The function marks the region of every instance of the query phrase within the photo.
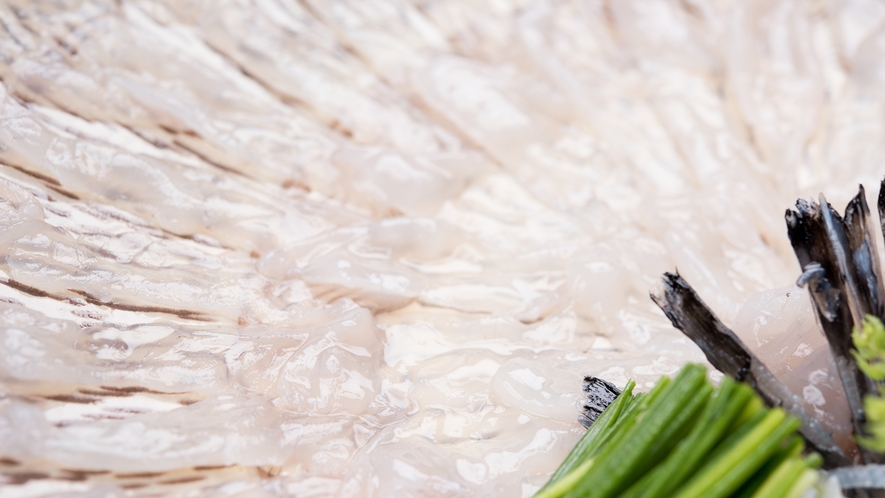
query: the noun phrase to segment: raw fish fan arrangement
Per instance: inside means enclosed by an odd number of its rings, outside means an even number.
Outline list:
[[[582,494],[586,490],[642,496],[816,492],[873,493],[882,447],[881,350],[875,317],[883,317],[880,229],[856,187],[878,185],[885,170],[885,2],[865,0],[0,0],[0,497],[132,497],[521,497]],[[839,215],[825,202],[794,202],[821,193],[846,211]],[[777,213],[792,205],[787,232]]]

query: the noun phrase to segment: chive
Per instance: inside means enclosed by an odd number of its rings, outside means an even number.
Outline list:
[[[654,401],[659,398],[671,381],[669,377],[662,377],[654,387],[647,393],[640,393],[626,400],[621,415],[611,428],[611,429],[602,433],[594,441],[587,450],[587,456],[596,457],[602,450],[617,447],[641,414],[645,412]]]
[[[819,467],[823,464],[823,457],[819,454],[815,452],[810,454],[805,457],[805,463],[807,467],[811,469],[815,469]]]
[[[697,421],[702,410],[709,406],[708,402],[713,389],[712,385],[704,384],[682,409],[674,420],[666,426],[664,433],[662,433],[634,467],[634,471],[639,475],[646,473],[643,477],[626,491],[620,494],[620,498],[629,498],[639,495],[646,487],[655,472],[646,472],[670,454],[676,446]]]
[[[740,415],[735,421],[732,430],[742,426],[755,417],[767,410],[762,400],[759,396],[753,396]]]
[[[734,498],[748,498],[756,496],[758,490],[765,484],[767,479],[776,471],[778,467],[788,460],[797,458],[804,449],[804,442],[802,438],[794,435],[787,443],[785,447],[780,450],[741,487],[739,491],[735,494]]]
[[[707,407],[692,431],[660,465],[650,473],[645,483],[637,483],[637,487],[643,488],[636,496],[647,498],[667,497],[685,481],[703,458],[724,438],[727,431],[753,396],[753,390],[745,384],[739,384],[729,377],[725,377],[716,396]]]
[[[660,398],[670,384],[671,378],[664,376],[647,393],[640,393],[635,396],[632,404],[625,408],[623,417],[619,422],[619,429],[617,433],[608,434],[609,439],[606,443],[607,447],[615,444],[626,435],[625,427],[630,426],[635,423],[642,413],[646,412],[655,401]]]
[[[763,466],[778,450],[786,438],[797,431],[801,425],[800,420],[794,417],[788,417],[779,424],[776,430],[752,449],[752,453],[746,457],[739,460],[729,473],[722,477],[710,491],[708,497],[728,496],[752,475],[757,470]]]
[[[802,460],[793,458],[784,461],[772,472],[768,475],[763,484],[752,496],[752,498],[767,498],[784,497],[807,468]]]
[[[555,482],[549,482],[540,490],[534,496],[534,498],[560,498],[571,489],[592,466],[595,461],[593,458],[588,458],[582,463],[563,476]],[[597,423],[600,421],[597,418]]]
[[[560,496],[575,484],[592,465],[585,463],[596,456],[602,448],[608,445],[612,438],[622,431],[622,426],[636,415],[637,411],[648,394],[656,395],[661,389],[646,393],[631,394],[636,382],[630,380],[624,390],[600,416],[583,437],[550,479],[536,494],[536,496]],[[563,480],[568,480],[568,484],[557,485]]]
[[[673,456],[674,448],[684,447],[685,441],[681,441],[687,431],[696,432],[697,427],[701,426],[713,403],[708,402],[713,389],[711,385],[704,385],[701,390],[689,404],[685,406],[681,412],[668,428],[668,433],[662,435],[644,457],[647,463],[637,466],[640,468],[653,466],[665,457],[669,460]],[[638,481],[621,494],[619,498],[636,498],[647,495],[648,489],[655,481],[658,476],[663,477],[664,464],[660,463]]]
[[[632,391],[636,383],[630,379],[622,392],[603,412],[585,433],[563,462],[551,477],[549,481],[539,490],[539,494],[546,489],[572,471],[591,455],[594,449],[599,447],[600,443],[594,444],[601,436],[612,430],[624,408],[633,397]]]
[[[690,402],[693,396],[705,382],[706,369],[701,365],[689,364],[682,369],[674,380],[664,387],[658,393],[634,419],[624,426],[624,432],[621,437],[613,438],[611,442],[599,455],[597,462],[567,496],[572,497],[591,496],[601,498],[615,495],[628,487],[634,481],[640,477],[646,454],[660,436],[667,432],[667,426],[675,420],[684,406]]]
[[[656,391],[652,390],[647,393],[639,393],[631,399],[627,400],[618,419],[611,429],[601,434],[591,447],[589,452],[590,456],[595,456],[606,447],[617,443],[623,435],[625,427],[633,423],[638,415],[647,408],[647,403],[656,397],[660,391]]]
[[[535,495],[540,498],[614,498],[661,498],[673,496],[680,498],[749,498],[799,496],[813,484],[818,474],[813,469],[822,464],[822,457],[815,453],[800,459],[805,443],[795,434],[801,422],[780,408],[768,409],[748,385],[726,377],[717,391],[706,380],[705,367],[690,364],[685,366],[674,379],[662,378],[649,393],[632,395],[632,385],[626,396],[616,399],[579,443],[547,484]]]
[[[649,449],[642,457],[636,470],[643,473],[667,456],[697,421],[699,415],[707,405],[714,389],[710,384],[705,383],[694,392],[688,402],[682,406],[674,419],[668,424],[664,426],[664,430]]]
[[[732,456],[735,452],[746,453],[759,438],[767,436],[783,419],[783,414],[769,411],[760,411],[720,443],[709,456],[706,464],[699,469],[692,478],[679,489],[679,496],[700,496],[705,489],[713,485],[732,466],[737,458]]]
[[[754,424],[752,428],[736,441],[732,441],[716,458],[703,468],[698,473],[689,483],[682,488],[676,496],[680,498],[698,498],[702,496],[707,498],[724,497],[735,491],[738,487],[776,453],[780,443],[800,426],[799,420],[792,417],[787,417],[783,409],[775,408],[768,411],[762,419]]]
[[[725,453],[742,439],[758,425],[765,417],[768,413],[768,409],[761,409],[745,422],[739,425],[735,423],[726,431],[727,436],[724,440],[714,447],[714,449],[707,458],[707,462],[712,462],[717,460]],[[746,410],[739,418],[743,418],[746,414]],[[751,400],[748,404],[753,404]]]

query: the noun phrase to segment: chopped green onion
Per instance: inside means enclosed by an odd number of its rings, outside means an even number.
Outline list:
[[[603,498],[616,495],[627,488],[634,480],[641,478],[646,462],[645,457],[658,439],[665,434],[669,426],[677,417],[705,382],[706,369],[699,365],[688,365],[652,399],[651,395],[644,399],[633,420],[627,421],[623,430],[623,436],[613,438],[611,443],[601,451],[596,463],[567,497],[593,496]]]
[[[804,442],[797,434],[800,422],[779,408],[768,409],[747,384],[726,377],[717,390],[707,381],[705,366],[689,364],[672,379],[664,377],[646,394],[633,394],[634,383],[629,383],[622,394],[604,411],[536,496],[540,498],[582,497],[605,498],[661,498],[665,497],[690,498],[735,496],[741,498],[797,496],[818,482],[818,475],[814,469],[821,464],[821,457],[814,452],[803,458]]]
[[[635,385],[634,381],[630,380],[622,392],[599,417],[585,433],[544,487],[539,491],[544,491],[569,473],[594,454],[606,439],[604,436],[612,434],[611,430],[615,425],[625,406],[634,399],[632,392]]]

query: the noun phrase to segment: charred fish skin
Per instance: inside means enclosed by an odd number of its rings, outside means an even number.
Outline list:
[[[664,295],[651,294],[651,298],[662,310],[674,326],[685,334],[702,349],[710,363],[716,368],[740,381],[744,381],[750,371],[752,356],[737,336],[720,322],[713,313],[701,300],[690,285],[677,273],[668,273],[663,274]]]
[[[885,290],[881,281],[881,264],[878,258],[878,252],[872,229],[870,211],[866,201],[865,188],[860,184],[858,193],[847,205],[843,221],[845,225],[851,256],[858,275],[857,285],[864,291],[859,297],[863,298],[863,315],[870,314],[881,318],[885,312]]]
[[[609,405],[622,393],[614,384],[594,376],[588,376],[584,378],[583,389],[586,397],[582,403],[582,409],[579,414],[578,420],[585,428],[589,428]]]
[[[844,387],[856,435],[865,433],[866,417],[863,404],[864,395],[875,392],[875,386],[860,370],[851,352],[854,346],[851,334],[856,324],[860,324],[865,315],[883,316],[883,291],[879,275],[880,265],[871,232],[869,211],[864,190],[860,185],[858,193],[846,207],[844,220],[821,194],[819,203],[797,200],[795,211],[788,209],[785,216],[788,236],[803,272],[797,281],[798,286],[808,286],[817,322],[826,337]],[[861,457],[865,463],[880,463],[881,457],[861,447]]]
[[[880,188],[877,200],[877,209],[879,217],[880,224],[880,228],[883,234],[883,238],[885,238],[885,179],[884,177],[880,184]]]
[[[835,443],[830,434],[819,421],[806,411],[800,399],[789,391],[758,358],[754,356],[735,334],[719,320],[688,283],[677,273],[667,273],[662,276],[663,289],[657,293],[651,292],[650,297],[661,309],[673,325],[698,345],[713,366],[724,373],[751,385],[769,406],[782,406],[787,412],[801,420],[802,424],[800,431],[812,449],[820,453],[824,460],[824,467],[829,468],[851,465],[851,461]]]

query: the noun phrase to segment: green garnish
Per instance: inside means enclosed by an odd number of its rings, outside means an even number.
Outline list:
[[[791,496],[803,492],[818,482],[816,469],[822,459],[815,453],[803,458],[804,442],[797,434],[800,422],[779,408],[767,409],[749,386],[726,377],[717,390],[706,379],[706,367],[689,363],[672,380],[665,376],[646,394],[633,394],[634,382],[630,382],[620,396],[602,413],[544,487],[536,494],[536,498],[618,497],[629,498],[689,498],[738,496],[743,498]]]
[[[860,328],[855,327],[852,336],[856,351],[852,351],[860,369],[871,379],[875,381],[885,380],[885,326],[879,318],[867,314]]]
[[[860,328],[855,327],[852,336],[855,348],[852,353],[859,367],[865,375],[875,382],[880,383],[885,380],[885,326],[879,318],[867,314]],[[858,443],[868,449],[885,454],[885,400],[882,396],[885,391],[880,385],[879,390],[879,396],[869,395],[864,396],[864,407],[867,418],[867,427],[868,437],[860,435],[856,437]]]

